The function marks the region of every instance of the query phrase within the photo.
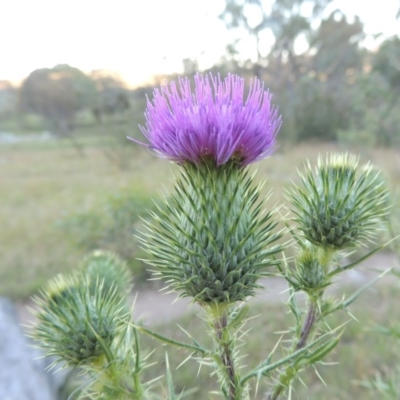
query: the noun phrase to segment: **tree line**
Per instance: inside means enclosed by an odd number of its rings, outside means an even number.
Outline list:
[[[357,17],[351,21],[339,9],[326,14],[327,8],[333,0],[277,0],[270,6],[262,0],[225,0],[225,7],[220,17],[231,34],[232,42],[227,44],[226,53],[209,71],[224,74],[234,72],[249,78],[255,76],[263,80],[274,94],[274,102],[278,104],[284,116],[281,138],[291,141],[314,140],[341,141],[348,144],[362,142],[371,145],[400,145],[400,115],[397,111],[400,105],[400,36],[385,38],[376,50],[368,50],[362,45],[366,36],[362,21]],[[145,95],[152,92],[151,86],[130,90],[120,76],[108,71],[94,71],[88,75],[69,65],[58,65],[51,69],[45,68],[33,71],[17,89],[6,82],[0,82],[0,118],[12,110],[39,115],[51,132],[60,135],[72,135],[77,114],[83,110],[89,111],[96,122],[101,123],[106,116],[126,112],[133,114],[140,120],[145,106]],[[199,71],[196,59],[184,59],[182,72],[188,77]],[[243,48],[245,44],[248,57],[244,57]],[[174,79],[176,75],[157,78]]]

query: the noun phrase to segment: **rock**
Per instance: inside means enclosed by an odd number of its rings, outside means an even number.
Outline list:
[[[11,301],[4,297],[0,297],[0,400],[55,400],[60,386],[60,381],[54,381],[55,375],[51,372],[44,371],[49,363],[48,359],[40,358],[40,352],[32,347],[32,344],[29,339],[25,337],[17,319],[16,311]]]

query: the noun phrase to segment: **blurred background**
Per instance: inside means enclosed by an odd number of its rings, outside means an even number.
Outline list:
[[[334,150],[360,153],[361,163],[371,161],[378,168],[392,193],[390,200],[395,206],[390,217],[391,228],[379,238],[380,244],[398,232],[400,175],[400,0],[363,1],[359,0],[115,0],[57,0],[14,0],[0,4],[0,294],[15,300],[24,321],[24,307],[43,284],[58,273],[72,271],[86,253],[99,248],[116,252],[128,262],[134,274],[135,288],[147,299],[155,296],[161,284],[147,282],[149,274],[140,258],[144,256],[136,240],[147,212],[171,186],[174,165],[158,159],[136,144],[126,140],[126,135],[143,140],[139,125],[144,124],[143,112],[155,86],[182,76],[193,76],[196,72],[237,73],[249,80],[255,76],[264,81],[283,115],[283,125],[278,138],[279,147],[273,156],[257,165],[260,178],[269,178],[265,189],[273,188],[274,193],[268,204],[285,203],[283,192],[297,177],[296,168],[301,168],[307,158],[314,162],[318,155]],[[360,347],[350,362],[347,358],[352,344],[362,342],[365,332],[356,326],[349,335],[347,353],[343,350],[344,371],[351,369],[355,380],[389,371],[391,352],[389,343],[383,341],[372,356]],[[376,308],[359,307],[364,320],[390,319],[400,294],[390,282],[374,291]],[[336,370],[331,399],[372,398]],[[398,263],[399,246],[394,246],[369,267],[387,268]],[[309,377],[315,390],[310,398],[321,399],[320,382],[314,377]],[[347,284],[359,285],[360,276],[355,274]],[[252,345],[256,355],[259,348],[256,340]]]

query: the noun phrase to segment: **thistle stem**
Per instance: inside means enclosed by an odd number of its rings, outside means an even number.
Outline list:
[[[240,377],[237,373],[234,358],[234,332],[230,332],[228,322],[228,318],[229,308],[222,308],[213,311],[212,325],[214,332],[213,336],[217,347],[216,355],[219,359],[218,366],[220,370],[222,379],[221,380],[222,388],[227,400],[242,400],[246,399],[244,388],[240,385]]]
[[[318,299],[310,298],[308,309],[308,311],[301,330],[300,335],[295,346],[294,347],[294,351],[300,350],[306,346],[309,337],[312,332],[314,327],[317,320],[318,306]],[[291,363],[289,366],[287,366],[280,376],[277,383],[274,388],[272,392],[268,395],[267,400],[277,400],[279,397],[286,389],[297,372]]]
[[[315,299],[311,299],[310,301],[308,310],[307,315],[302,328],[300,335],[300,337],[295,347],[295,350],[298,350],[306,346],[308,338],[313,329],[315,323],[317,318],[317,302]]]
[[[236,388],[237,390],[235,379],[235,368],[232,353],[231,344],[224,337],[224,332],[227,328],[228,317],[226,311],[223,311],[220,317],[214,321],[214,327],[216,335],[217,343],[219,347],[220,354],[219,355],[222,362],[226,370],[226,374],[228,378],[228,400],[236,400]]]

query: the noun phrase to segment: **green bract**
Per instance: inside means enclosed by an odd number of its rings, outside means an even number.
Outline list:
[[[297,276],[298,284],[300,289],[306,292],[311,292],[314,290],[319,290],[327,286],[327,283],[325,282],[326,272],[324,267],[320,261],[318,255],[318,250],[311,248],[306,248],[301,251],[296,261],[297,272]]]
[[[102,290],[105,296],[106,295],[114,291],[122,298],[126,297],[132,289],[131,279],[131,275],[126,262],[117,255],[108,251],[96,250],[85,257],[80,265],[81,272],[88,277],[91,283],[91,290],[94,295],[98,289],[97,281],[102,281]]]
[[[38,340],[43,348],[47,350],[47,355],[52,355],[58,358],[57,362],[63,361],[72,366],[85,365],[98,362],[100,358],[105,356],[115,340],[120,334],[121,329],[129,322],[130,315],[126,310],[125,301],[117,295],[115,290],[105,295],[102,282],[96,280],[96,285],[98,289],[94,294],[92,290],[94,283],[88,279],[84,280],[82,276],[77,275],[71,278],[58,277],[53,280],[42,293],[41,298],[36,300],[39,307],[37,315],[39,323],[34,332],[34,338]]]
[[[305,238],[315,245],[336,250],[357,246],[361,242],[372,237],[376,229],[376,225],[386,213],[385,204],[387,194],[386,190],[378,190],[380,184],[376,175],[371,175],[372,166],[358,171],[358,158],[347,154],[333,154],[324,161],[320,158],[314,174],[309,164],[305,175],[300,174],[302,179],[303,187],[296,187],[290,193],[290,198],[294,209],[292,209],[296,216],[295,220],[298,224]]]
[[[155,257],[149,262],[157,268],[156,273],[166,280],[182,296],[189,296],[199,303],[219,303],[241,301],[255,292],[258,278],[262,275],[262,269],[276,264],[270,257],[282,250],[280,245],[267,248],[282,235],[271,233],[277,223],[271,221],[271,212],[263,214],[262,209],[263,203],[259,201],[260,187],[253,185],[253,178],[249,176],[248,171],[239,167],[237,161],[232,161],[218,167],[211,161],[197,166],[191,163],[184,163],[181,177],[176,183],[173,195],[157,213],[153,213],[154,223],[148,224],[149,232],[142,241],[145,248]]]

